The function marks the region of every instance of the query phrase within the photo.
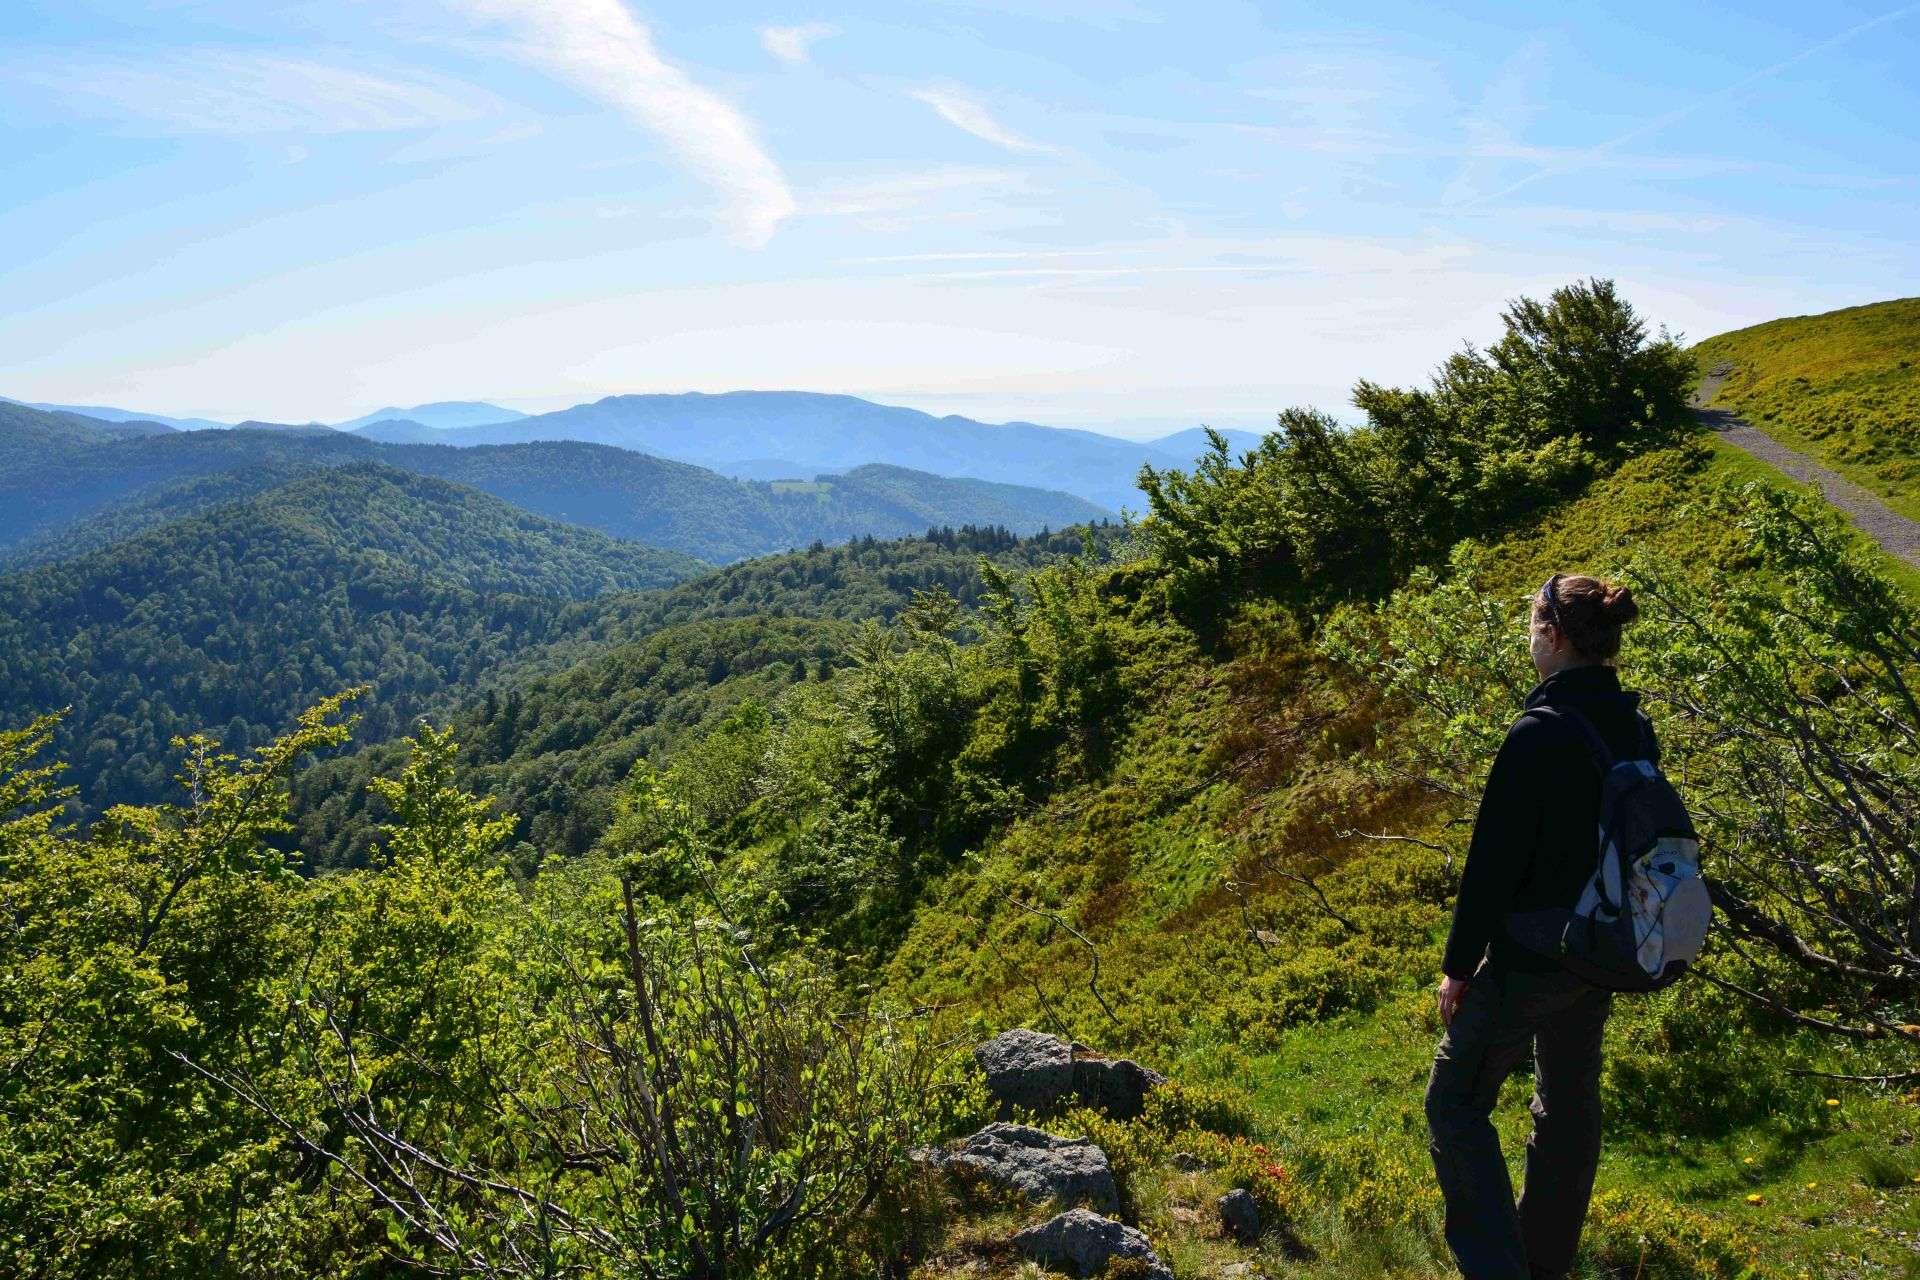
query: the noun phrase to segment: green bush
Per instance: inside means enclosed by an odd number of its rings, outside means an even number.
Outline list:
[[[1348,430],[1322,412],[1292,408],[1279,415],[1278,430],[1236,463],[1219,435],[1192,473],[1141,471],[1150,513],[1144,525],[1180,612],[1210,628],[1225,621],[1240,599],[1263,594],[1317,603],[1379,596],[1420,566],[1436,563],[1462,537],[1500,529],[1568,493],[1636,447],[1672,437],[1688,421],[1685,400],[1693,363],[1665,333],[1655,338],[1609,281],[1593,280],[1555,290],[1546,302],[1521,298],[1505,310],[1502,337],[1485,351],[1469,347],[1447,361],[1426,390],[1389,389],[1362,381],[1353,393],[1366,425]]]
[[[1222,1029],[1235,1036],[1249,1053],[1273,1046],[1292,1025],[1320,1020],[1342,1012],[1368,1007],[1392,985],[1398,969],[1397,958],[1368,941],[1358,941],[1333,949],[1311,949],[1292,955],[1260,971],[1228,997],[1220,1014]]]
[[[1193,1129],[1230,1137],[1244,1137],[1252,1132],[1256,1122],[1252,1104],[1242,1090],[1221,1086],[1170,1081],[1147,1094],[1141,1122],[1168,1137]]]
[[[1655,1280],[1764,1280],[1769,1274],[1761,1265],[1757,1246],[1743,1234],[1701,1213],[1648,1194],[1615,1190],[1600,1190],[1591,1203],[1582,1250],[1611,1274]]]

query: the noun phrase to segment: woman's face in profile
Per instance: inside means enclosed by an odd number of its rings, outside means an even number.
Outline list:
[[[1558,647],[1557,634],[1548,622],[1532,622],[1529,629],[1529,652],[1537,673],[1543,678],[1550,672],[1555,663],[1555,657]]]

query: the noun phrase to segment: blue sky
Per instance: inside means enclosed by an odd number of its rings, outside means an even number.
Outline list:
[[[535,411],[617,392],[786,388],[844,391],[940,411],[1149,433],[1198,423],[1261,427],[1289,403],[1341,409],[1352,380],[1417,381],[1463,339],[1489,337],[1502,300],[1588,274],[1613,275],[1648,316],[1695,337],[1770,318],[1920,292],[1920,4],[1482,6],[1159,3],[769,0],[763,4],[548,0],[10,0],[0,18],[0,393],[229,418],[340,419],[389,403],[479,397]]]

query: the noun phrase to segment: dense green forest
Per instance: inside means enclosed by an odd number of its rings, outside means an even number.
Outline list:
[[[374,688],[366,729],[376,737],[391,736],[431,695],[478,680],[510,654],[557,638],[578,618],[569,601],[670,584],[703,567],[691,558],[544,520],[475,491],[375,465],[362,464],[309,475],[254,497],[151,530],[74,559],[0,577],[0,717],[20,723],[42,709],[65,709],[58,740],[80,800],[90,807],[156,799],[167,791],[182,758],[171,739],[212,726],[235,749],[265,743],[297,711],[329,692],[366,683]]]
[[[461,785],[498,799],[513,820],[518,856],[526,866],[546,857],[585,853],[612,820],[616,792],[638,760],[659,756],[745,704],[769,705],[792,684],[825,681],[843,664],[861,624],[890,621],[922,593],[941,592],[967,606],[977,606],[985,591],[982,560],[1007,572],[1027,571],[1121,536],[1113,526],[1022,539],[999,529],[934,529],[922,538],[888,541],[869,539],[738,564],[662,592],[598,602],[592,621],[577,619],[568,637],[495,674],[499,688],[468,700],[450,719],[461,746],[458,775]],[[405,745],[395,742],[320,764],[295,779],[298,847],[318,867],[363,863],[373,845],[381,803],[367,783],[404,759]]]
[[[1357,428],[1294,409],[1260,449],[1236,458],[1223,440],[1192,472],[1147,472],[1148,515],[1136,530],[1025,544],[979,530],[797,553],[589,606],[564,638],[496,660],[488,684],[405,746],[321,761],[355,736],[352,701],[321,700],[280,740],[233,754],[196,743],[175,803],[117,810],[86,833],[62,828],[53,721],[0,735],[0,928],[17,962],[0,994],[0,1269],[38,1275],[1005,1276],[1028,1275],[1007,1242],[1033,1208],[931,1170],[915,1148],[972,1132],[993,1115],[967,1050],[980,1035],[1023,1024],[1138,1057],[1172,1076],[1135,1118],[1081,1108],[1048,1123],[1093,1138],[1111,1159],[1121,1207],[1180,1280],[1238,1272],[1332,1280],[1448,1274],[1416,1101],[1438,1029],[1428,992],[1483,768],[1526,687],[1524,603],[1546,573],[1578,566],[1631,580],[1648,613],[1623,655],[1702,825],[1723,922],[1697,978],[1617,1011],[1605,1087],[1615,1129],[1578,1265],[1587,1280],[1902,1274],[1920,1223],[1920,1162],[1911,1140],[1919,1012],[1908,917],[1920,855],[1920,609],[1834,513],[1698,435],[1685,409],[1697,356],[1649,330],[1603,280],[1510,305],[1496,341],[1462,351],[1421,388],[1356,387]],[[1246,1243],[1211,1228],[1215,1196],[1250,1191],[1269,1230]],[[574,831],[567,815],[584,798],[611,811]],[[1509,1139],[1525,1122],[1517,1091],[1499,1115]]]
[[[0,398],[0,467],[7,471],[37,466],[49,453],[64,456],[89,446],[167,433],[168,429],[155,423],[109,423],[69,412],[40,410]]]
[[[245,427],[227,430],[141,432],[131,427],[4,404],[0,442],[13,464],[0,469],[0,566],[49,562],[274,486],[302,472],[331,467],[375,463],[476,488],[543,516],[718,563],[856,536],[901,537],[936,526],[1001,525],[1023,534],[1104,518],[1110,513],[1071,495],[1014,485],[942,477],[890,467],[862,466],[842,475],[795,482],[742,482],[693,466],[602,445],[549,441],[489,447],[383,444],[327,429]]]

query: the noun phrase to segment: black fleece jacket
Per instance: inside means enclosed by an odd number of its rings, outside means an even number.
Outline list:
[[[1596,866],[1599,781],[1589,749],[1574,726],[1542,716],[1522,715],[1512,726],[1492,765],[1480,804],[1442,965],[1445,975],[1469,979],[1485,955],[1492,971],[1551,972],[1558,961],[1520,946],[1505,933],[1505,918],[1510,912],[1575,906]],[[1637,693],[1621,690],[1614,668],[1595,665],[1563,670],[1540,683],[1525,700],[1528,709],[1543,705],[1578,709],[1592,722],[1618,760],[1642,755]]]

